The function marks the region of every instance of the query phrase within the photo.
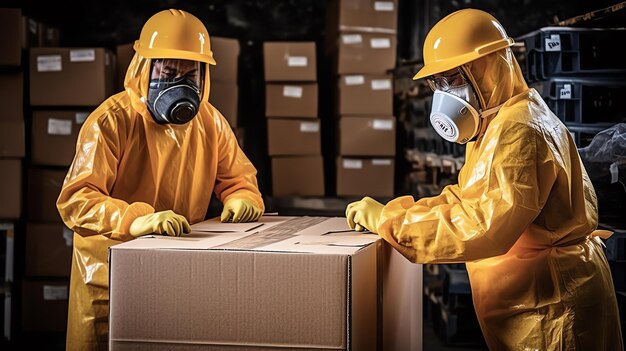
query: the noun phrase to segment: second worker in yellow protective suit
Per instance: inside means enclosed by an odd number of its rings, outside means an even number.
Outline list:
[[[368,197],[347,206],[346,215],[349,225],[357,230],[366,229],[378,234],[411,261],[419,263],[439,263],[466,262],[476,313],[488,346],[492,350],[623,350],[623,344],[614,288],[609,267],[598,236],[611,234],[596,230],[598,218],[596,196],[569,131],[549,109],[536,90],[528,88],[510,48],[513,43],[497,20],[484,11],[465,9],[448,15],[435,25],[426,37],[424,47],[424,66],[414,78],[426,78],[434,93],[430,120],[436,131],[447,140],[467,144],[465,162],[459,174],[458,184],[448,186],[437,196],[415,200],[410,196],[399,197],[384,205]]]
[[[107,349],[108,325],[108,250],[110,246],[147,234],[154,233],[177,236],[190,231],[189,224],[204,220],[213,191],[224,204],[221,221],[256,221],[265,208],[257,184],[255,168],[241,150],[227,121],[208,101],[210,82],[208,64],[214,64],[209,35],[203,23],[189,13],[178,10],[166,10],[153,15],[144,25],[139,39],[134,46],[136,53],[127,71],[124,91],[107,99],[87,118],[80,132],[74,159],[57,202],[58,209],[66,225],[75,232],[69,298],[67,350]]]

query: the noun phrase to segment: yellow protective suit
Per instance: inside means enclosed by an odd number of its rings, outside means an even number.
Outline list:
[[[575,145],[567,129],[550,110],[536,91],[527,87],[517,62],[509,50],[505,48],[464,65],[487,108],[504,104],[496,115],[492,116],[476,141],[467,144],[465,165],[460,171],[458,184],[445,187],[440,195],[415,201],[409,196],[397,198],[385,205],[378,223],[378,233],[411,261],[419,263],[439,263],[466,262],[476,313],[490,350],[622,350],[623,346],[614,289],[607,261],[598,238],[593,238],[598,216],[596,195],[580,159]]]
[[[186,217],[191,224],[204,220],[212,192],[223,202],[233,198],[249,199],[263,209],[264,205],[257,186],[256,170],[240,148],[225,118],[204,97],[197,116],[185,125],[156,124],[139,97],[146,96],[150,71],[150,60],[135,54],[125,77],[125,91],[113,96],[101,104],[86,120],[78,138],[76,154],[57,202],[58,209],[66,225],[75,231],[70,290],[68,319],[67,348],[73,350],[106,349],[108,329],[108,250],[110,246],[132,239],[128,229],[135,218],[158,211],[171,210]],[[207,66],[205,81],[205,96],[208,96],[209,71]]]

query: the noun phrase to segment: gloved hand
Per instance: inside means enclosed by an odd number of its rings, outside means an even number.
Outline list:
[[[170,236],[181,236],[182,234],[191,232],[190,225],[185,217],[177,214],[171,210],[167,210],[139,217],[134,220],[131,225],[129,231],[133,237],[137,237],[153,233],[162,234],[166,234]]]
[[[263,212],[256,204],[249,200],[236,198],[232,198],[225,202],[221,217],[221,222],[231,222],[235,223],[244,222],[253,222],[259,219]]]
[[[364,197],[362,200],[354,202],[348,205],[346,209],[346,216],[349,227],[358,231],[362,231],[366,229],[373,233],[377,233],[378,224],[380,216],[384,207],[384,205],[369,197]]]

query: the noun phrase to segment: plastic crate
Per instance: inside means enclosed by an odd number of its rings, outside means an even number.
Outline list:
[[[517,41],[522,42],[525,48],[524,52],[525,56],[523,70],[528,81],[538,81],[557,76],[588,75],[609,75],[618,74],[626,76],[626,62],[621,55],[616,54],[616,48],[626,41],[626,28],[584,28],[562,27],[545,27],[518,37]]]
[[[570,132],[576,144],[577,148],[582,148],[588,146],[591,142],[594,136],[599,132],[607,128],[605,127],[595,127],[587,125],[566,124],[566,126]]]
[[[551,79],[532,85],[540,94],[557,117],[567,124],[595,125],[607,127],[617,123],[626,122],[626,79],[606,79],[574,77],[560,77]]]

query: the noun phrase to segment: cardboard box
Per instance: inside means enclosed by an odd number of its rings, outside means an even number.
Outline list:
[[[266,116],[271,117],[295,117],[318,118],[318,84],[266,84]]]
[[[69,278],[70,274],[72,253],[73,236],[73,232],[64,225],[60,223],[28,223],[26,227],[26,262],[25,269],[27,277],[64,277]]]
[[[0,121],[24,121],[23,104],[23,76],[22,72],[6,72],[1,74],[0,75],[0,105],[2,108],[0,111]]]
[[[368,116],[360,117],[353,117],[341,116],[339,123],[339,154],[346,156],[394,156],[396,153],[396,121],[394,117],[374,117]]]
[[[240,51],[240,45],[238,39],[211,36],[211,49],[217,65],[210,65],[210,71],[211,81],[214,82],[218,81],[223,82],[238,83],[238,66]]]
[[[70,166],[74,158],[76,145],[78,134],[83,123],[90,113],[89,111],[67,110],[38,110],[32,112],[32,126],[31,153],[32,163],[36,165],[65,166]]]
[[[293,155],[321,155],[321,144],[320,121],[316,120],[272,119],[268,119],[268,153],[270,156]]]
[[[21,158],[25,156],[25,132],[24,121],[0,121],[0,157],[10,157]]]
[[[337,40],[337,72],[339,75],[348,74],[357,74],[378,73],[382,74],[395,67],[396,61],[396,39],[395,35],[367,33],[341,33]]]
[[[393,99],[392,80],[391,76],[385,75],[345,75],[339,77],[338,84],[338,96],[337,113],[340,115],[383,115],[388,116],[393,115]]]
[[[3,32],[3,37],[0,41],[0,66],[6,65],[9,66],[19,66],[21,63],[21,44],[22,28],[21,9],[17,8],[0,8],[0,26]]]
[[[301,157],[273,157],[271,161],[272,163],[272,178],[273,196],[278,197],[301,196],[324,196],[324,171],[323,160],[321,156],[303,156]]]
[[[421,342],[411,345],[412,334],[421,337],[421,266],[410,263],[396,252],[385,249],[379,236],[352,232],[348,228],[345,218],[264,216],[257,223],[225,224],[212,220],[195,224],[190,235],[182,238],[146,237],[113,246],[110,250],[110,320],[109,345],[111,350],[151,348],[185,350],[201,348],[247,350],[311,349],[330,350],[407,350],[406,345],[412,350],[421,350]],[[381,295],[385,290],[390,294],[386,297]],[[399,330],[412,332],[400,335]]]
[[[232,127],[238,127],[238,87],[237,83],[216,81],[211,83],[210,91],[209,102],[220,111]]]
[[[388,1],[366,0],[333,0],[329,8],[328,19],[330,25],[329,32],[346,31],[355,31],[385,33],[392,34],[396,33],[397,28],[398,4],[398,0]]]
[[[312,82],[317,81],[316,58],[316,49],[315,42],[265,42],[263,46],[264,54],[264,74],[266,82],[273,81],[289,81]]]
[[[338,196],[365,196],[394,197],[394,160],[390,158],[370,159],[337,157],[337,186],[336,191]]]
[[[124,82],[127,70],[135,54],[135,51],[133,47],[134,43],[126,43],[128,44],[116,45],[116,91],[124,91]]]
[[[114,56],[109,50],[102,48],[31,48],[30,53],[30,103],[34,106],[97,106],[114,93]]]
[[[60,193],[67,171],[63,170],[46,169],[38,168],[31,168],[29,172],[27,195],[28,221],[55,222],[61,222],[62,220],[56,206],[56,202]]]
[[[68,290],[68,282],[63,280],[59,281],[50,280],[44,281],[25,280],[22,285],[22,330],[30,332],[64,332],[67,328]]]
[[[19,159],[0,159],[0,192],[1,196],[0,207],[0,219],[18,219],[21,217],[22,209],[22,161]]]

